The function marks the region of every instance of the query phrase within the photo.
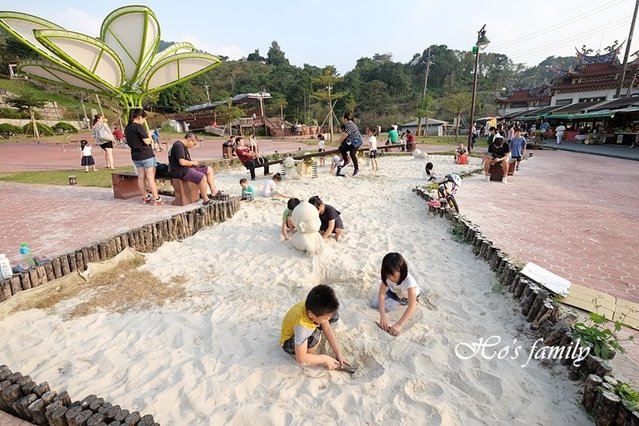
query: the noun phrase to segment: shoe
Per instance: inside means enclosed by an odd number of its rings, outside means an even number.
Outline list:
[[[515,170],[518,171],[519,171],[519,166],[516,166]]]
[[[508,183],[508,179],[509,178],[505,177],[502,179],[502,183]]]
[[[208,200],[204,201],[203,201],[202,205],[205,206],[213,203],[213,199],[209,198]]]
[[[338,176],[342,175],[341,172],[341,171],[343,167],[341,166],[339,166],[337,167],[336,176]]]
[[[486,176],[485,179],[486,182],[489,182],[490,180],[490,176]]]
[[[152,204],[155,206],[163,205],[164,203],[164,202],[158,195],[158,198],[156,200],[152,201]]]
[[[152,198],[151,194],[147,194],[143,199],[143,204],[148,204],[152,202],[153,201]]]
[[[353,176],[357,176],[359,173],[359,169],[355,169],[353,173]]]

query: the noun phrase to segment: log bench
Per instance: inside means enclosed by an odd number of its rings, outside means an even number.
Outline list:
[[[171,205],[184,206],[199,201],[200,197],[198,186],[196,184],[181,179],[171,178],[156,178],[156,181],[170,181],[174,191],[174,199]],[[135,197],[141,196],[137,181],[138,177],[135,173],[119,172],[112,174],[112,185],[115,199],[129,199]]]
[[[501,182],[503,178],[503,170],[500,164],[495,164],[490,166],[489,172],[491,181],[496,181]],[[516,165],[516,161],[510,161],[508,171],[508,176],[514,175]]]

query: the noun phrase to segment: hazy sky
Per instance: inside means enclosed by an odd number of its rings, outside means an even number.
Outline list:
[[[574,48],[585,44],[596,50],[627,39],[635,1],[631,0],[488,0],[481,2],[466,0],[370,0],[366,1],[304,0],[246,0],[242,1],[188,0],[175,1],[150,0],[142,3],[153,9],[159,19],[162,39],[168,41],[189,41],[199,49],[236,59],[246,56],[257,48],[264,57],[272,41],[277,41],[291,63],[300,66],[305,63],[317,66],[335,65],[341,74],[353,69],[358,58],[369,57],[376,53],[390,53],[396,61],[406,62],[432,44],[444,44],[454,49],[470,49],[476,40],[478,31],[484,23],[491,43],[485,51],[507,54],[513,61],[534,65],[551,55],[564,56],[574,55]],[[9,9],[36,15],[54,22],[68,29],[97,36],[102,21],[109,12],[124,5],[137,3],[116,0],[96,2],[73,0],[22,0],[12,3]],[[639,27],[633,44],[638,47]],[[3,7],[10,6],[6,0]]]

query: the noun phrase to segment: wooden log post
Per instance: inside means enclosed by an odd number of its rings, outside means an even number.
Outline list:
[[[520,303],[524,317],[528,317],[527,316],[536,298],[539,294],[540,288],[535,284],[530,284],[524,293],[524,296],[520,299]]]
[[[34,424],[39,425],[47,425],[48,423],[46,416],[45,405],[42,399],[37,399],[27,407],[27,409],[32,419]]]
[[[102,261],[108,260],[107,250],[106,249],[106,245],[104,242],[100,242],[97,246],[98,246],[99,260]]]
[[[12,283],[13,277],[0,281],[0,302],[8,299],[13,295],[12,288]],[[19,277],[18,279],[18,284],[19,282]]]
[[[67,256],[69,267],[69,272],[73,272],[77,270],[77,264],[75,254],[75,252],[67,254]]]
[[[590,412],[592,411],[599,388],[603,381],[602,377],[592,374],[587,376],[584,388],[584,393],[582,399],[582,404],[587,411]]]
[[[33,392],[39,397],[37,398],[42,398],[45,393],[50,392],[50,388],[47,382],[43,382],[33,388]]]
[[[38,286],[46,284],[48,282],[47,273],[44,265],[40,265],[36,266],[35,270],[37,273],[38,279],[37,284],[38,282]]]
[[[31,288],[35,288],[39,286],[39,276],[37,272],[36,267],[33,267],[28,270],[29,279],[31,287]]]
[[[88,409],[95,413],[96,412],[98,412],[98,410],[105,402],[106,401],[102,398],[96,398],[92,400],[88,407]]]
[[[28,272],[24,272],[19,274],[21,291],[30,289],[32,286],[30,280],[30,276]]]
[[[513,297],[516,299],[520,299],[522,296],[524,292],[528,287],[530,285],[530,281],[522,277],[520,277],[519,281],[516,286],[513,293]]]
[[[71,271],[69,263],[68,256],[66,255],[62,255],[59,257],[61,264],[61,268],[62,276],[64,276],[68,275]]]
[[[84,247],[80,250],[82,251],[82,256],[84,260],[85,266],[85,271],[88,266],[88,263],[92,262],[90,254],[90,250],[89,247]]]
[[[517,274],[511,282],[510,286],[508,286],[508,288],[509,292],[514,294],[515,290],[519,284],[521,279],[521,275],[519,274]]]
[[[539,288],[532,303],[530,308],[526,314],[526,318],[528,322],[532,322],[536,319],[538,314],[547,298],[549,294],[548,292],[541,288]]]
[[[135,411],[131,413],[124,419],[125,424],[135,425],[141,420],[141,416],[139,412]]]
[[[86,270],[86,266],[82,252],[82,250],[77,250],[75,253],[76,265],[79,272]]]
[[[67,406],[71,404],[71,400],[69,395],[67,391],[62,391],[55,396],[54,401],[60,401],[63,405]]]
[[[518,271],[516,267],[512,266],[508,266],[505,271],[503,278],[500,282],[506,287],[510,286],[515,277],[518,273]]]
[[[536,330],[540,328],[542,323],[548,319],[552,314],[554,307],[551,299],[547,298],[543,302],[535,318],[531,324],[531,329]]]
[[[48,262],[43,265],[44,266],[47,282],[53,281],[56,277],[54,271],[53,266],[51,262]]]
[[[19,417],[25,420],[29,421],[33,420],[28,410],[28,408],[31,404],[37,400],[36,394],[30,394],[25,396],[21,397],[15,402],[11,405],[15,412],[17,412]]]
[[[52,264],[55,278],[59,278],[63,276],[62,271],[61,265],[61,261],[60,257],[55,257],[51,262]]]
[[[565,321],[561,321],[556,324],[548,335],[544,340],[544,345],[549,346],[553,346],[560,342],[565,334],[571,332],[571,328]]]
[[[480,246],[479,250],[479,254],[478,254],[481,259],[486,260],[488,256],[489,251],[492,246],[492,242],[491,241],[487,239],[483,239]]]
[[[58,403],[54,403],[46,407],[46,417],[48,421],[50,426],[68,426],[68,423],[66,419],[65,415],[68,409],[64,406]]]
[[[0,404],[4,407],[7,412],[18,415],[18,413],[14,411],[13,404],[18,400],[21,395],[20,391],[20,387],[16,384],[11,384],[3,389],[0,393]]]
[[[124,423],[126,418],[128,417],[130,413],[129,410],[125,409],[121,409],[115,416],[114,421],[121,422],[119,423]]]
[[[20,275],[13,275],[11,278],[10,282],[11,294],[14,295],[22,291],[21,280],[21,279]]]
[[[572,351],[575,344],[571,330],[563,336],[558,346],[562,347],[564,349],[564,353],[569,352],[567,351]],[[564,357],[560,359],[560,363],[565,366],[566,366],[573,361],[569,358]]]
[[[620,398],[612,392],[606,390],[597,393],[593,407],[592,413],[595,418],[597,425],[614,425],[615,420],[619,411],[620,403]]]

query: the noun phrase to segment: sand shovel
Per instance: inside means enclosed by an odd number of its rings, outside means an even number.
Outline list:
[[[357,366],[350,365],[346,365],[346,364],[342,366],[338,369],[341,371],[347,372],[352,374],[356,372],[358,368]]]

